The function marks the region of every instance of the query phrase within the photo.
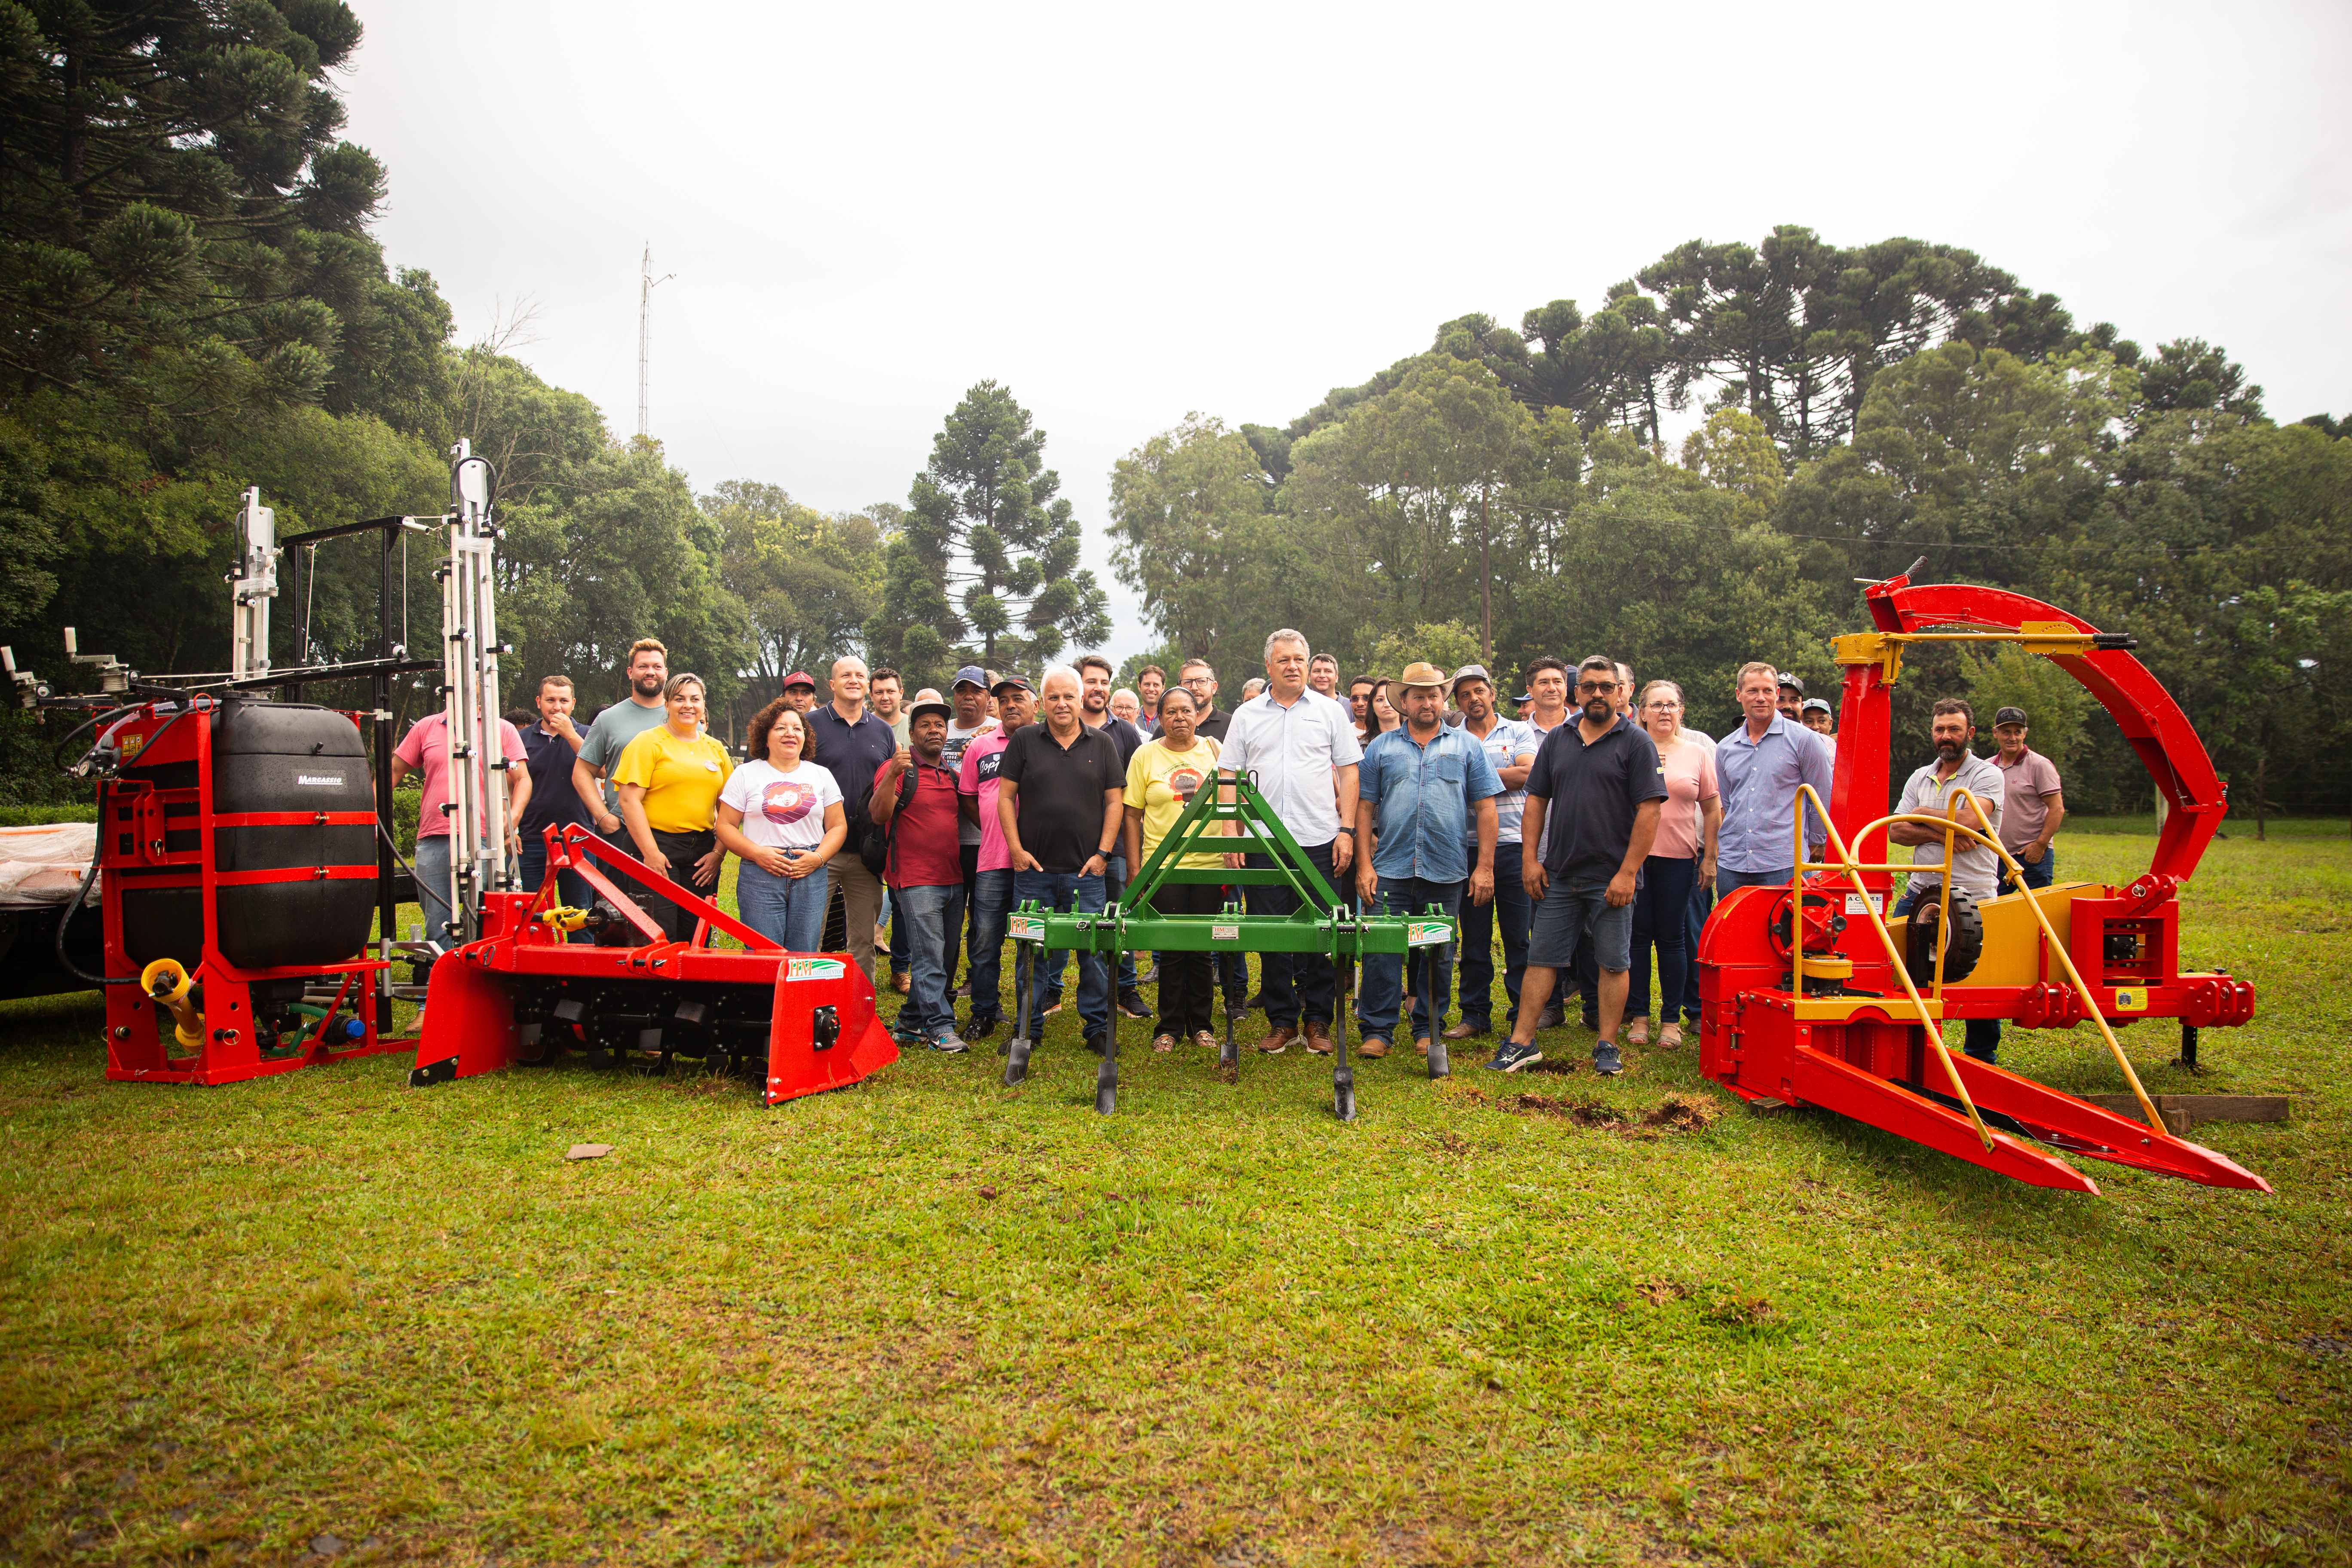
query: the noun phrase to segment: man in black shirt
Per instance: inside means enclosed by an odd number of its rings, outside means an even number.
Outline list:
[[[1115,670],[1107,658],[1097,654],[1083,655],[1076,666],[1082,680],[1080,720],[1087,728],[1108,736],[1118,748],[1122,782],[1128,763],[1146,740],[1139,729],[1111,714],[1108,707]],[[1150,1018],[1151,1012],[1141,997],[1135,953],[1122,952],[1115,984],[1118,1008],[1129,1018]],[[1106,904],[1120,901],[1129,872],[1122,851],[1111,856],[1105,875]],[[1063,972],[1057,966],[1048,980],[1049,1005],[1059,1001]]]
[[[997,813],[1014,874],[1013,897],[1015,909],[1033,899],[1050,910],[1096,912],[1106,907],[1105,871],[1122,834],[1125,770],[1112,740],[1081,722],[1082,680],[1067,666],[1047,669],[1041,684],[1042,721],[1018,731],[1006,745],[999,771]],[[1087,1046],[1098,1053],[1106,1047],[1111,1025],[1109,975],[1102,956],[1089,952],[1079,955],[1078,1008]],[[1043,1018],[1046,1004],[1046,975],[1058,975],[1066,961],[1063,952],[1047,952],[1044,965],[1030,978],[1033,1016]]]
[[[882,883],[861,861],[858,847],[869,821],[870,797],[877,772],[897,754],[898,741],[891,726],[866,710],[866,666],[853,656],[836,660],[830,672],[831,700],[814,710],[806,719],[812,745],[808,760],[826,768],[840,788],[849,829],[848,842],[828,865],[842,896],[850,952],[860,968],[873,979],[876,921],[882,907]]]
[[[1536,907],[1518,1014],[1510,1037],[1488,1067],[1516,1072],[1542,1059],[1533,1036],[1558,973],[1572,964],[1579,941],[1589,934],[1600,971],[1600,1035],[1593,1050],[1593,1067],[1605,1077],[1623,1070],[1615,1036],[1627,1002],[1633,904],[1666,793],[1654,742],[1614,706],[1619,673],[1614,660],[1593,655],[1580,665],[1575,694],[1581,708],[1576,724],[1562,723],[1544,737],[1527,783],[1528,801],[1522,828],[1522,879]]]
[[[555,674],[542,679],[536,700],[540,720],[520,729],[532,785],[530,796],[519,823],[520,888],[526,892],[538,892],[546,874],[547,856],[543,832],[550,826],[592,825],[583,804],[570,782],[583,736],[572,720],[576,693],[569,677]],[[559,872],[559,894],[565,906],[588,909],[594,896],[584,878],[571,869]],[[593,933],[583,931],[572,933],[571,942],[593,942]]]
[[[1180,682],[1192,692],[1202,711],[1195,733],[1216,741],[1222,746],[1226,739],[1232,714],[1216,707],[1213,700],[1219,688],[1215,674],[1204,659],[1188,659],[1180,670]]]

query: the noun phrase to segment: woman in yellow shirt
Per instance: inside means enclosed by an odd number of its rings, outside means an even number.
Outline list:
[[[680,672],[665,684],[666,722],[638,734],[621,752],[611,775],[618,794],[619,810],[641,860],[651,869],[707,897],[716,886],[723,854],[714,830],[717,798],[733,766],[724,745],[702,731],[706,704],[704,685],[697,675]],[[652,918],[677,942],[691,938],[696,921],[680,907],[647,894],[644,900]]]
[[[1128,866],[1137,872],[1176,824],[1202,784],[1213,782],[1221,749],[1214,739],[1196,733],[1200,710],[1192,693],[1176,685],[1162,694],[1160,735],[1136,750],[1129,761],[1125,789],[1124,848]],[[1212,1050],[1217,1046],[1209,1026],[1212,999],[1211,956],[1206,951],[1160,952],[1160,1019],[1152,1044],[1155,1051],[1169,1052],[1183,1038]],[[1221,889],[1216,884],[1165,883],[1152,896],[1153,906],[1162,915],[1213,915],[1218,912]],[[1241,855],[1196,852],[1182,857],[1183,868],[1215,869],[1239,868]],[[1225,820],[1213,825],[1217,833],[1231,834],[1234,824]]]

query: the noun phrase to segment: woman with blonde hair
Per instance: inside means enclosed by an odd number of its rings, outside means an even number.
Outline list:
[[[732,769],[732,760],[723,744],[704,731],[707,705],[704,684],[697,674],[683,672],[669,677],[663,689],[666,721],[638,733],[621,752],[612,773],[623,820],[640,859],[653,871],[707,897],[716,888],[724,854],[713,831],[718,796]],[[696,923],[679,905],[648,895],[649,913],[677,942],[691,938]]]
[[[1682,1043],[1681,1011],[1696,1001],[1686,915],[1695,887],[1714,878],[1722,809],[1712,752],[1683,727],[1684,700],[1680,686],[1670,680],[1653,680],[1643,691],[1635,715],[1656,746],[1667,795],[1662,805],[1658,830],[1634,900],[1626,1043],[1647,1044],[1652,949],[1656,949],[1660,987],[1661,1047],[1676,1049]]]
[[[736,901],[745,923],[795,952],[822,951],[830,878],[827,865],[848,837],[842,792],[830,771],[805,757],[808,723],[784,699],[779,697],[755,714],[747,731],[748,761],[730,775],[719,796],[715,831],[721,847],[740,858]]]

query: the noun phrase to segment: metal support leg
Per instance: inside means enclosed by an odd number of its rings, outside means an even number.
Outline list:
[[[2199,1030],[2197,1026],[2184,1023],[2182,1026],[2179,1065],[2193,1070],[2198,1070]]]
[[[1117,1057],[1120,1015],[1114,999],[1105,1037],[1103,1057],[1098,1068],[1095,1109],[1098,1114],[1108,1115],[1116,1110],[1118,1084]]]
[[[1450,1076],[1449,1055],[1442,1026],[1442,1019],[1433,994],[1434,969],[1433,949],[1425,949],[1420,995],[1429,1030],[1430,1047],[1427,1058],[1428,1078],[1434,1079]],[[1412,955],[1410,950],[1405,960],[1409,968]]]
[[[1356,1118],[1355,1084],[1349,1047],[1349,991],[1335,989],[1333,1089],[1335,1115],[1344,1122],[1352,1122]],[[1335,935],[1334,945],[1335,973],[1338,970],[1339,943]],[[1335,921],[1341,918],[1335,910]]]
[[[1006,1046],[1007,1059],[1003,1081],[1008,1088],[1024,1081],[1032,1046],[1032,989],[1034,957],[1034,945],[1024,940],[1016,944],[1015,979],[1019,994],[1016,1002],[1016,1031]]]

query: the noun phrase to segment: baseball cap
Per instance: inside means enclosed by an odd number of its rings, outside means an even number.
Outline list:
[[[783,684],[783,689],[789,689],[796,686],[806,686],[814,690],[816,683],[813,676],[803,671],[794,671],[788,676]]]
[[[1780,688],[1792,689],[1801,696],[1806,689],[1801,677],[1788,673],[1781,673],[1777,679]]]
[[[1475,662],[1464,665],[1454,672],[1448,683],[1449,693],[1465,679],[1475,679],[1487,681],[1489,685],[1493,684],[1492,677],[1483,665]]]
[[[1016,688],[1023,690],[1033,690],[1031,684],[1026,679],[1016,674],[1008,674],[1000,678],[990,689],[992,695],[1001,694],[1006,688]]]
[[[990,684],[986,670],[976,665],[968,665],[959,668],[956,673],[954,685],[971,684],[984,690],[989,689]]]
[[[1996,727],[2006,724],[2028,725],[2029,721],[2027,713],[2022,708],[2011,705],[1999,708],[1993,721]]]
[[[1826,715],[1832,711],[1831,706],[1823,698],[1815,697],[1807,699],[1801,704],[1801,712],[1819,711]]]
[[[919,700],[908,710],[908,719],[921,716],[928,712],[937,712],[952,721],[953,714],[951,705],[934,697],[929,700]]]

